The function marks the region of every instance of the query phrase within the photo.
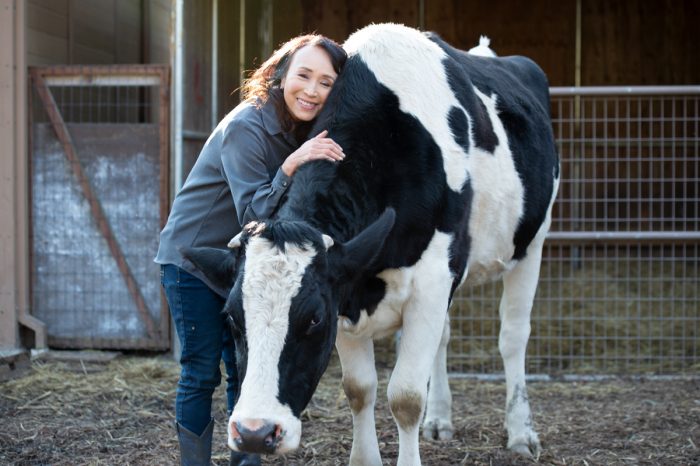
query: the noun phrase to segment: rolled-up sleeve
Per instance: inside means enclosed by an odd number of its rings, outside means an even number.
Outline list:
[[[232,194],[239,222],[244,225],[253,220],[265,219],[271,216],[276,209],[283,195],[291,183],[291,179],[279,167],[271,181],[268,167],[266,161],[270,156],[262,134],[246,124],[233,123],[227,129],[224,134],[221,153],[223,170]]]

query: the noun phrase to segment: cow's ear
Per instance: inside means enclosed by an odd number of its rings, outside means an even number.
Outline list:
[[[231,250],[206,247],[196,247],[194,248],[181,248],[180,251],[186,259],[190,261],[198,269],[212,282],[212,284],[223,290],[228,290],[232,287],[235,280],[236,270],[236,263],[237,253]]]
[[[381,216],[351,240],[343,244],[332,247],[330,251],[335,252],[332,256],[332,266],[337,278],[344,280],[352,280],[367,270],[373,267],[384,245],[385,241],[395,222],[395,210],[388,207]]]

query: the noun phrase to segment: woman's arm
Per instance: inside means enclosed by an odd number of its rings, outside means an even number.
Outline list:
[[[302,164],[312,160],[322,159],[332,161],[341,161],[344,155],[340,146],[331,139],[326,137],[327,131],[323,131],[315,137],[308,140],[288,157],[270,181],[266,162],[265,145],[261,139],[264,135],[259,134],[253,129],[244,125],[236,125],[227,129],[222,146],[222,164],[233,198],[239,222],[244,225],[251,221],[268,218],[274,213],[283,195],[291,183],[293,174]]]
[[[266,160],[271,154],[266,154],[265,145],[261,138],[265,137],[246,125],[237,125],[233,124],[225,133],[221,153],[224,175],[229,185],[240,224],[244,225],[251,221],[267,218],[272,215],[283,195],[291,183],[291,179],[279,168],[273,179],[269,179],[269,173]]]
[[[330,138],[327,138],[328,131],[324,130],[316,136],[308,140],[298,149],[287,157],[281,167],[284,173],[290,176],[303,164],[309,161],[321,159],[333,162],[340,161],[345,157],[341,147]]]

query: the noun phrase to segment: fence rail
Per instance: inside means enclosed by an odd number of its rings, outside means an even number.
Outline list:
[[[561,158],[562,178],[545,249],[538,292],[532,314],[532,334],[528,350],[528,372],[550,374],[615,373],[700,374],[700,275],[697,268],[700,261],[700,86],[621,87],[551,88],[553,128]],[[451,311],[453,333],[448,363],[451,373],[494,373],[503,370],[498,349],[498,305],[502,288],[500,282],[458,292]]]

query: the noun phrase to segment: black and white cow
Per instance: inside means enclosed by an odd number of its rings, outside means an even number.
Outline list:
[[[388,386],[389,403],[400,434],[398,465],[419,465],[419,423],[424,418],[424,437],[444,439],[452,437],[451,400],[446,371],[446,347],[449,337],[448,305],[455,290],[462,283],[472,284],[503,277],[499,346],[504,362],[507,386],[506,419],[509,448],[527,456],[541,448],[532,424],[525,383],[525,352],[530,330],[530,313],[538,279],[541,253],[558,184],[559,170],[549,111],[548,82],[537,64],[524,57],[495,57],[485,40],[469,54],[455,49],[436,36],[395,24],[378,24],[357,31],[344,43],[350,57],[322,112],[316,130],[327,128],[348,156],[341,163],[313,162],[298,170],[285,202],[271,220],[248,225],[230,244],[230,251],[203,249],[186,251],[186,255],[215,281],[231,290],[226,304],[237,345],[242,387],[228,426],[228,445],[235,450],[283,454],[300,446],[301,415],[328,363],[334,341],[342,364],[344,386],[353,416],[352,465],[382,465],[373,418],[377,384],[372,341],[402,329],[396,364]]]

